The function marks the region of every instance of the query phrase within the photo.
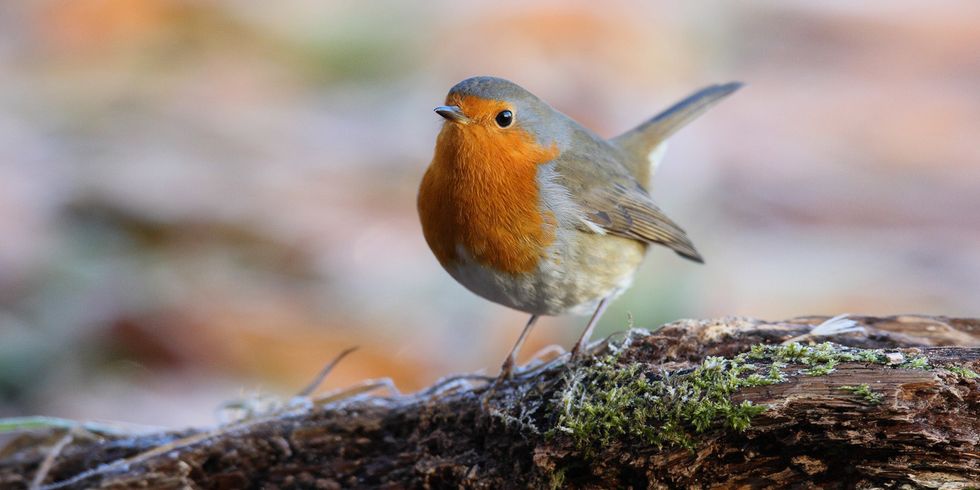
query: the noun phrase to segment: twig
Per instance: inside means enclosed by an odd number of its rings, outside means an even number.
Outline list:
[[[387,388],[390,392],[390,396],[397,397],[401,395],[394,383],[390,378],[382,378],[378,379],[370,379],[362,381],[352,386],[331,392],[312,399],[313,404],[320,407],[342,400],[347,400],[358,395],[370,392],[380,388]]]
[[[276,420],[282,417],[284,413],[280,412],[271,417],[252,419],[242,422],[216,428],[212,430],[191,435],[152,448],[127,458],[119,459],[90,470],[79,473],[70,478],[41,487],[40,490],[54,490],[71,486],[93,477],[114,471],[124,469],[136,464],[145,462],[155,457],[163,455],[169,452],[190,447],[199,443],[246,428]]]
[[[60,455],[65,446],[73,441],[75,433],[77,429],[73,427],[66,431],[65,435],[56,442],[50,449],[36,472],[29,488],[31,490],[40,490],[41,486],[51,470],[57,457]]]
[[[126,429],[125,426],[130,426],[137,429],[141,432],[161,431],[166,429],[158,426],[149,426],[118,423],[106,424],[94,422],[81,422],[63,418],[43,416],[28,416],[24,417],[18,417],[0,418],[0,433],[5,433],[54,428],[67,430],[78,427],[97,435],[116,436],[133,435],[133,430]]]
[[[354,346],[343,351],[335,357],[332,361],[328,363],[312,381],[312,382],[303,389],[297,394],[297,397],[307,397],[319,387],[335,366],[348,355],[358,349],[360,347]]]

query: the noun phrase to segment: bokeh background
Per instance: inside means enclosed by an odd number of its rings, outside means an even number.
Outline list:
[[[0,416],[38,414],[172,426],[211,423],[222,402],[258,394],[287,397],[305,385],[323,364],[347,346],[362,346],[326,381],[326,391],[373,377],[390,377],[407,392],[455,371],[496,370],[526,317],[471,295],[441,270],[423,242],[415,211],[415,194],[441,122],[431,110],[457,80],[484,73],[513,79],[604,136],[614,136],[703,85],[740,79],[749,85],[676,136],[653,187],[655,199],[687,229],[708,262],[700,267],[659,248],[651,253],[632,289],[609,310],[597,336],[624,329],[630,313],[637,326],[653,327],[680,317],[751,316],[769,319],[835,313],[980,315],[980,3],[883,1],[607,2],[430,1],[40,0],[0,3]],[[524,356],[554,342],[570,347],[585,318],[546,318],[530,340]]]

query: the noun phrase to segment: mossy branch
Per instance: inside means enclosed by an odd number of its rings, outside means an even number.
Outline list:
[[[964,488],[980,480],[980,395],[976,370],[980,365],[980,320],[906,316],[885,318],[853,317],[855,328],[837,329],[833,339],[813,338],[822,317],[770,322],[734,318],[676,322],[654,332],[635,330],[594,346],[587,358],[570,365],[567,356],[523,369],[514,379],[491,390],[480,376],[457,376],[415,395],[384,395],[371,391],[385,383],[363,383],[347,393],[295,404],[271,404],[277,408],[211,429],[138,435],[60,420],[26,419],[0,426],[25,431],[0,452],[0,488],[234,488],[245,487],[340,488],[413,487],[518,488],[743,486],[782,488],[794,486],[912,486]]]

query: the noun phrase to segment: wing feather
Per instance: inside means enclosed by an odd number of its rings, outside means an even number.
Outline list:
[[[563,184],[570,189],[569,194],[586,216],[586,220],[609,234],[665,246],[686,258],[700,263],[704,261],[684,230],[664,213],[653,201],[644,187],[632,177],[623,165],[611,157],[595,156],[615,154],[601,151],[595,151],[588,155],[562,154],[556,162],[556,168]],[[586,232],[595,233],[594,227],[583,225],[579,229]]]

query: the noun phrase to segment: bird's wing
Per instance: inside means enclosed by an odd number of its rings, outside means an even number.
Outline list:
[[[648,243],[656,243],[667,247],[684,257],[700,263],[704,261],[684,231],[658,208],[644,188],[616,158],[615,148],[602,142],[594,141],[579,145],[586,151],[564,153],[555,160],[555,169],[560,181],[583,214],[582,231],[607,233]]]

